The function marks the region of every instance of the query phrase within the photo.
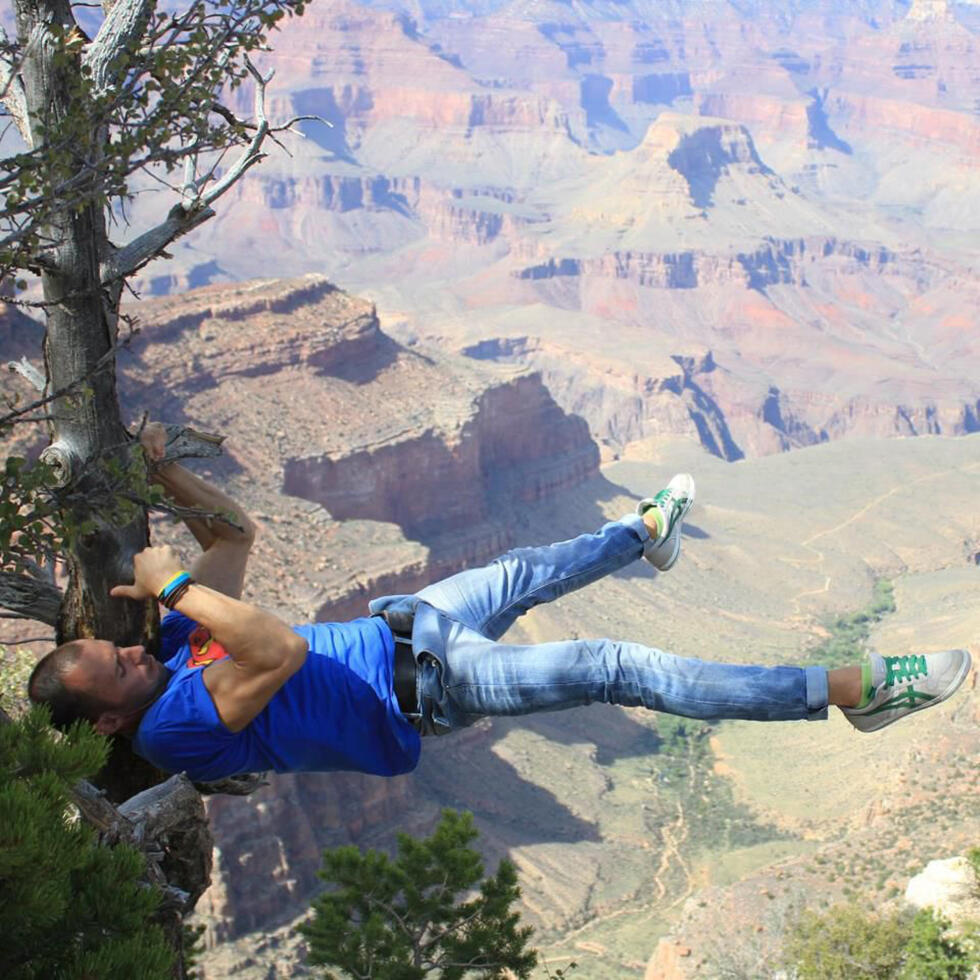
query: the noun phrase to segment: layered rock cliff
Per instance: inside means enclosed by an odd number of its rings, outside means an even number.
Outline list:
[[[374,308],[316,275],[290,281],[266,280],[205,289],[142,304],[136,310],[141,326],[121,364],[124,400],[135,415],[141,411],[226,435],[228,452],[212,472],[254,515],[260,529],[245,596],[295,622],[364,615],[370,595],[416,590],[436,578],[488,559],[513,544],[522,509],[547,502],[597,473],[598,451],[583,420],[564,414],[533,371],[485,365],[434,350],[401,348],[380,330]],[[210,925],[210,942],[224,940],[299,915],[316,887],[320,850],[328,845],[371,842],[394,826],[428,828],[439,807],[425,799],[423,773],[389,781],[348,773],[279,778],[248,800],[216,798],[209,805],[218,846],[215,880],[199,909]],[[488,736],[479,726],[445,747],[451,755]],[[173,537],[174,528],[160,524],[157,539]],[[428,754],[438,764],[439,746]]]
[[[376,524],[396,525],[403,542],[379,558],[378,580],[392,587],[404,573],[417,588],[422,580],[492,556],[512,541],[507,529],[511,512],[576,485],[597,472],[598,450],[583,419],[567,415],[555,402],[536,373],[510,366],[479,365],[469,359],[399,346],[381,331],[373,306],[341,291],[320,276],[289,281],[266,280],[204,289],[142,305],[138,311],[142,330],[130,346],[137,362],[124,364],[124,399],[167,417],[209,417],[238,446],[236,461],[223,464],[226,472],[257,479],[255,510],[273,511],[260,494],[271,487],[295,499],[303,513],[318,513],[325,534],[356,537],[357,521],[373,523],[364,535],[377,537]],[[335,603],[346,610],[351,587],[344,562],[318,569],[320,599],[311,609]],[[289,513],[273,513],[271,523],[290,523]]]

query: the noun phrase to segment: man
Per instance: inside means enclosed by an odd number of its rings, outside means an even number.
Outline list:
[[[971,659],[965,650],[886,658],[872,654],[867,664],[834,669],[735,665],[680,658],[639,644],[607,640],[580,640],[524,646],[499,641],[519,615],[643,557],[663,573],[680,557],[682,521],[694,501],[694,480],[682,474],[634,513],[595,532],[545,547],[513,550],[483,568],[462,572],[410,596],[390,596],[370,603],[372,618],[291,628],[274,616],[239,600],[253,525],[231,499],[175,463],[158,469],[157,478],[180,505],[230,514],[241,531],[219,521],[187,520],[204,551],[188,575],[169,546],[148,548],[134,558],[134,584],[115,586],[111,594],[125,601],[158,597],[171,611],[161,625],[161,661],[149,656],[142,646],[120,647],[106,640],[77,640],[55,649],[37,665],[28,684],[31,699],[49,704],[58,725],[84,716],[103,734],[130,733],[135,751],[168,772],[186,771],[193,780],[212,781],[244,772],[352,770],[390,776],[414,769],[420,753],[420,734],[441,734],[491,715],[518,715],[603,701],[707,719],[734,718],[765,720],[820,719],[836,704],[858,730],[873,731],[951,696],[968,673]],[[163,459],[163,429],[151,424],[141,438],[151,460]]]

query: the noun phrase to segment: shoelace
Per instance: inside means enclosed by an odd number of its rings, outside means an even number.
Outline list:
[[[889,687],[896,683],[912,680],[919,676],[926,676],[928,672],[926,659],[925,655],[904,655],[906,656],[885,657],[886,675],[884,686]]]
[[[655,504],[660,506],[662,510],[666,510],[669,515],[669,522],[671,529],[676,519],[678,514],[682,506],[683,497],[675,494],[673,490],[666,488],[657,493],[654,498]]]

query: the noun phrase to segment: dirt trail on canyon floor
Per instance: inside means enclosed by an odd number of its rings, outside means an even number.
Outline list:
[[[814,542],[837,533],[856,523],[886,500],[909,487],[939,479],[962,469],[973,470],[980,468],[980,462],[964,466],[944,470],[934,473],[926,474],[911,481],[897,484],[887,491],[875,497],[848,518],[832,527],[817,531],[800,543],[800,547],[813,553],[814,558],[804,559],[779,556],[778,560],[796,567],[811,566],[818,566],[826,560],[825,553],[814,546]],[[793,619],[805,618],[800,601],[807,597],[829,593],[833,577],[828,573],[821,588],[802,591],[791,597],[790,601],[793,605]]]

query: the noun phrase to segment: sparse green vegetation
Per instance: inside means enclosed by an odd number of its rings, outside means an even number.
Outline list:
[[[948,921],[929,908],[916,911],[904,910],[875,915],[856,903],[833,906],[825,914],[806,910],[788,933],[783,955],[783,964],[797,980],[966,980],[980,961],[976,932],[955,936],[950,933]]]
[[[666,811],[656,806],[651,812],[650,829],[662,827],[665,820],[672,821],[678,805],[682,808],[687,835],[686,844],[694,854],[699,850],[726,851],[782,839],[788,836],[771,825],[760,823],[751,809],[736,803],[730,783],[715,772],[715,757],[710,742],[715,727],[702,721],[662,714],[657,716],[657,731],[661,741],[654,763],[660,798],[666,806]]]
[[[805,663],[830,667],[837,667],[860,662],[865,656],[866,644],[873,626],[896,610],[893,584],[885,578],[875,581],[871,602],[866,608],[850,614],[836,617],[825,623],[830,635],[807,654]]]

